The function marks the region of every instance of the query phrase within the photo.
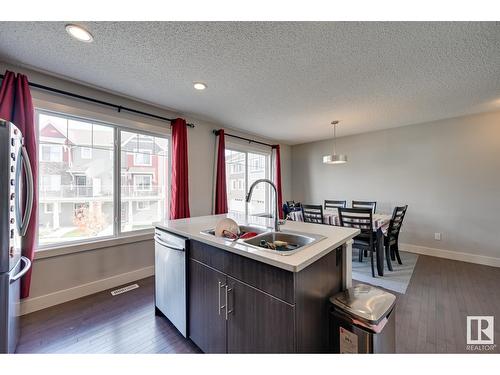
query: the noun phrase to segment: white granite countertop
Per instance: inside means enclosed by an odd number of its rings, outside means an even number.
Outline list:
[[[349,241],[358,234],[360,230],[335,226],[288,221],[285,225],[280,226],[282,231],[291,231],[309,234],[317,234],[326,237],[296,253],[289,255],[276,254],[265,250],[261,250],[243,243],[201,233],[202,231],[214,228],[219,220],[229,217],[236,221],[239,225],[257,225],[273,228],[274,219],[230,213],[228,214],[203,216],[186,219],[172,220],[156,223],[156,227],[178,235],[204,243],[277,267],[294,272],[298,272],[314,262],[331,251]]]

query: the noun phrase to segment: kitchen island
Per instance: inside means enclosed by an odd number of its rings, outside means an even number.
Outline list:
[[[235,241],[210,235],[207,231],[214,228],[221,219],[230,217],[241,226],[258,227],[270,231],[273,223],[271,219],[237,214],[226,214],[167,221],[156,225],[157,229],[186,239],[186,302],[187,336],[206,353],[322,353],[328,351],[328,297],[351,285],[351,268],[352,238],[360,232],[356,229],[298,222],[289,222],[281,226],[281,232],[306,234],[320,238],[290,255],[284,255],[275,251],[262,249],[239,240]],[[157,269],[161,266],[162,258],[157,258]],[[157,297],[162,285],[157,283]]]

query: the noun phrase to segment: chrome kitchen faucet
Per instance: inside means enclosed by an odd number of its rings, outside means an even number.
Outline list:
[[[274,222],[274,228],[275,232],[279,232],[280,230],[279,212],[278,201],[278,196],[277,189],[275,185],[271,180],[267,179],[257,179],[250,187],[248,193],[246,196],[246,202],[249,203],[251,199],[252,193],[255,186],[260,183],[263,182],[270,184],[273,188],[275,195],[275,201]]]

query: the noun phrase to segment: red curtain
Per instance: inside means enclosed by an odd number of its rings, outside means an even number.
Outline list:
[[[282,196],[281,173],[280,150],[280,145],[273,145],[273,149],[275,149],[275,167],[274,169],[275,173],[274,180],[277,190],[278,208],[279,214],[279,218],[283,220],[283,211]]]
[[[0,117],[13,123],[19,128],[24,137],[24,143],[32,166],[34,189],[33,209],[26,235],[22,240],[22,254],[31,260],[33,260],[35,248],[35,239],[37,223],[38,197],[38,172],[37,174],[38,165],[37,161],[38,157],[36,141],[36,132],[34,124],[34,110],[27,77],[24,75],[6,71],[0,90]],[[21,298],[25,298],[29,296],[32,267],[22,279],[21,286]]]
[[[226,181],[225,151],[225,137],[224,130],[220,129],[217,134],[218,136],[217,163],[216,168],[217,168],[216,177],[215,200],[215,214],[223,214],[228,212]]]
[[[177,118],[172,123],[172,179],[171,190],[170,213],[170,219],[178,219],[190,217],[188,183],[188,161],[187,138],[187,125],[185,119]]]

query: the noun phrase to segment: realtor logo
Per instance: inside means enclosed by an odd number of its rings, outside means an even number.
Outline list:
[[[467,345],[494,345],[494,316],[467,316]]]

